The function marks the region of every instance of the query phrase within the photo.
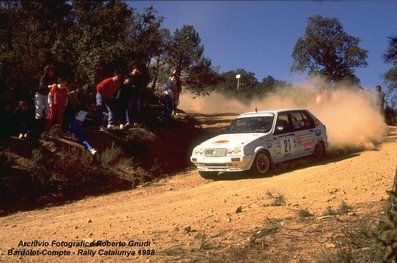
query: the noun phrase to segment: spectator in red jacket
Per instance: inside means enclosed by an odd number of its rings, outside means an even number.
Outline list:
[[[115,107],[113,99],[113,95],[119,90],[120,86],[120,73],[117,71],[115,71],[113,77],[107,78],[100,82],[96,87],[96,92],[97,90],[96,96],[97,114],[98,122],[100,130],[105,130],[104,121],[104,114],[106,108],[108,112],[108,129],[115,129],[115,120],[116,114]]]
[[[47,118],[46,129],[49,130],[56,117],[57,123],[62,129],[64,117],[64,112],[68,102],[68,94],[67,81],[63,78],[58,78],[58,84],[53,84],[50,89],[48,97],[48,102],[50,107],[50,111]]]

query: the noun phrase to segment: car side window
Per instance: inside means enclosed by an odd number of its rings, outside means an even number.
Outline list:
[[[274,134],[281,134],[286,133],[292,131],[292,127],[288,117],[288,114],[286,113],[280,113],[277,118],[275,130]]]
[[[311,129],[315,128],[315,123],[313,119],[307,112],[303,111],[304,112],[301,112],[303,123],[304,121],[305,129]]]
[[[314,128],[314,122],[310,116],[305,112],[301,111],[295,111],[290,113],[292,124],[293,129],[296,131],[309,129]]]

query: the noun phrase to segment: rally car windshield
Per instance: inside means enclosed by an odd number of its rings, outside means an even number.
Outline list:
[[[223,133],[266,133],[270,131],[272,127],[274,116],[259,116],[257,117],[248,117],[235,119],[226,129],[227,130]]]

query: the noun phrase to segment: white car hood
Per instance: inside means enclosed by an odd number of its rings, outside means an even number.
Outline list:
[[[200,144],[200,147],[205,148],[221,148],[236,147],[243,146],[265,135],[266,134],[260,133],[240,133],[238,134],[225,134],[219,135],[208,140]]]

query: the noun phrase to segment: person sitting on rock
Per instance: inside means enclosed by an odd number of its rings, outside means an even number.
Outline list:
[[[32,125],[33,115],[32,117],[29,111],[29,105],[27,101],[23,100],[19,101],[18,105],[13,114],[13,119],[15,122],[17,131],[19,134],[19,139],[27,139],[32,129]]]

